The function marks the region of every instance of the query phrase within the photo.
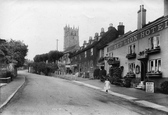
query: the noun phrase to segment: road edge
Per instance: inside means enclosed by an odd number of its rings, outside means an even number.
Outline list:
[[[7,105],[12,99],[16,94],[26,83],[26,77],[24,75],[24,80],[22,84],[10,95],[7,99],[0,107],[0,114],[1,112],[4,108],[4,107],[8,106]]]

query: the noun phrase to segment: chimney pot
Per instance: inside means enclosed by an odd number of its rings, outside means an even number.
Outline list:
[[[110,23],[108,29],[108,31],[112,29],[113,27],[113,25],[114,24]]]
[[[95,33],[94,40],[97,41],[98,41],[98,33]]]
[[[167,16],[168,14],[168,0],[164,0],[164,16]]]
[[[111,23],[110,22],[109,27],[113,27],[113,24]]]
[[[144,9],[144,5],[140,5],[140,10],[138,12],[138,16],[137,25],[137,29],[141,29],[146,23],[146,9]]]
[[[118,34],[119,36],[124,34],[124,28],[125,28],[123,24],[123,22],[119,22],[118,29]]]
[[[104,28],[101,28],[101,32],[104,32]]]
[[[119,25],[123,25],[123,22],[119,22]]]
[[[90,35],[89,40],[92,40],[92,36],[91,37]]]
[[[104,36],[102,35],[106,32],[104,32],[104,28],[101,28],[100,36]]]

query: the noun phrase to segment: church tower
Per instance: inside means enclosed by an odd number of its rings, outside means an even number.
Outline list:
[[[64,28],[64,51],[66,51],[68,49],[73,46],[78,48],[79,46],[79,28],[77,28],[73,27],[73,28],[66,25]]]

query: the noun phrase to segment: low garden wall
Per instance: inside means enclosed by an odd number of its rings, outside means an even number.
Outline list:
[[[0,83],[7,83],[11,82],[11,77],[6,77],[8,78],[0,78]]]

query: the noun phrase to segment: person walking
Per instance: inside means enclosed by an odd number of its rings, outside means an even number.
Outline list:
[[[108,79],[107,80],[106,78],[105,83],[104,89],[107,93],[110,88],[110,83]]]

